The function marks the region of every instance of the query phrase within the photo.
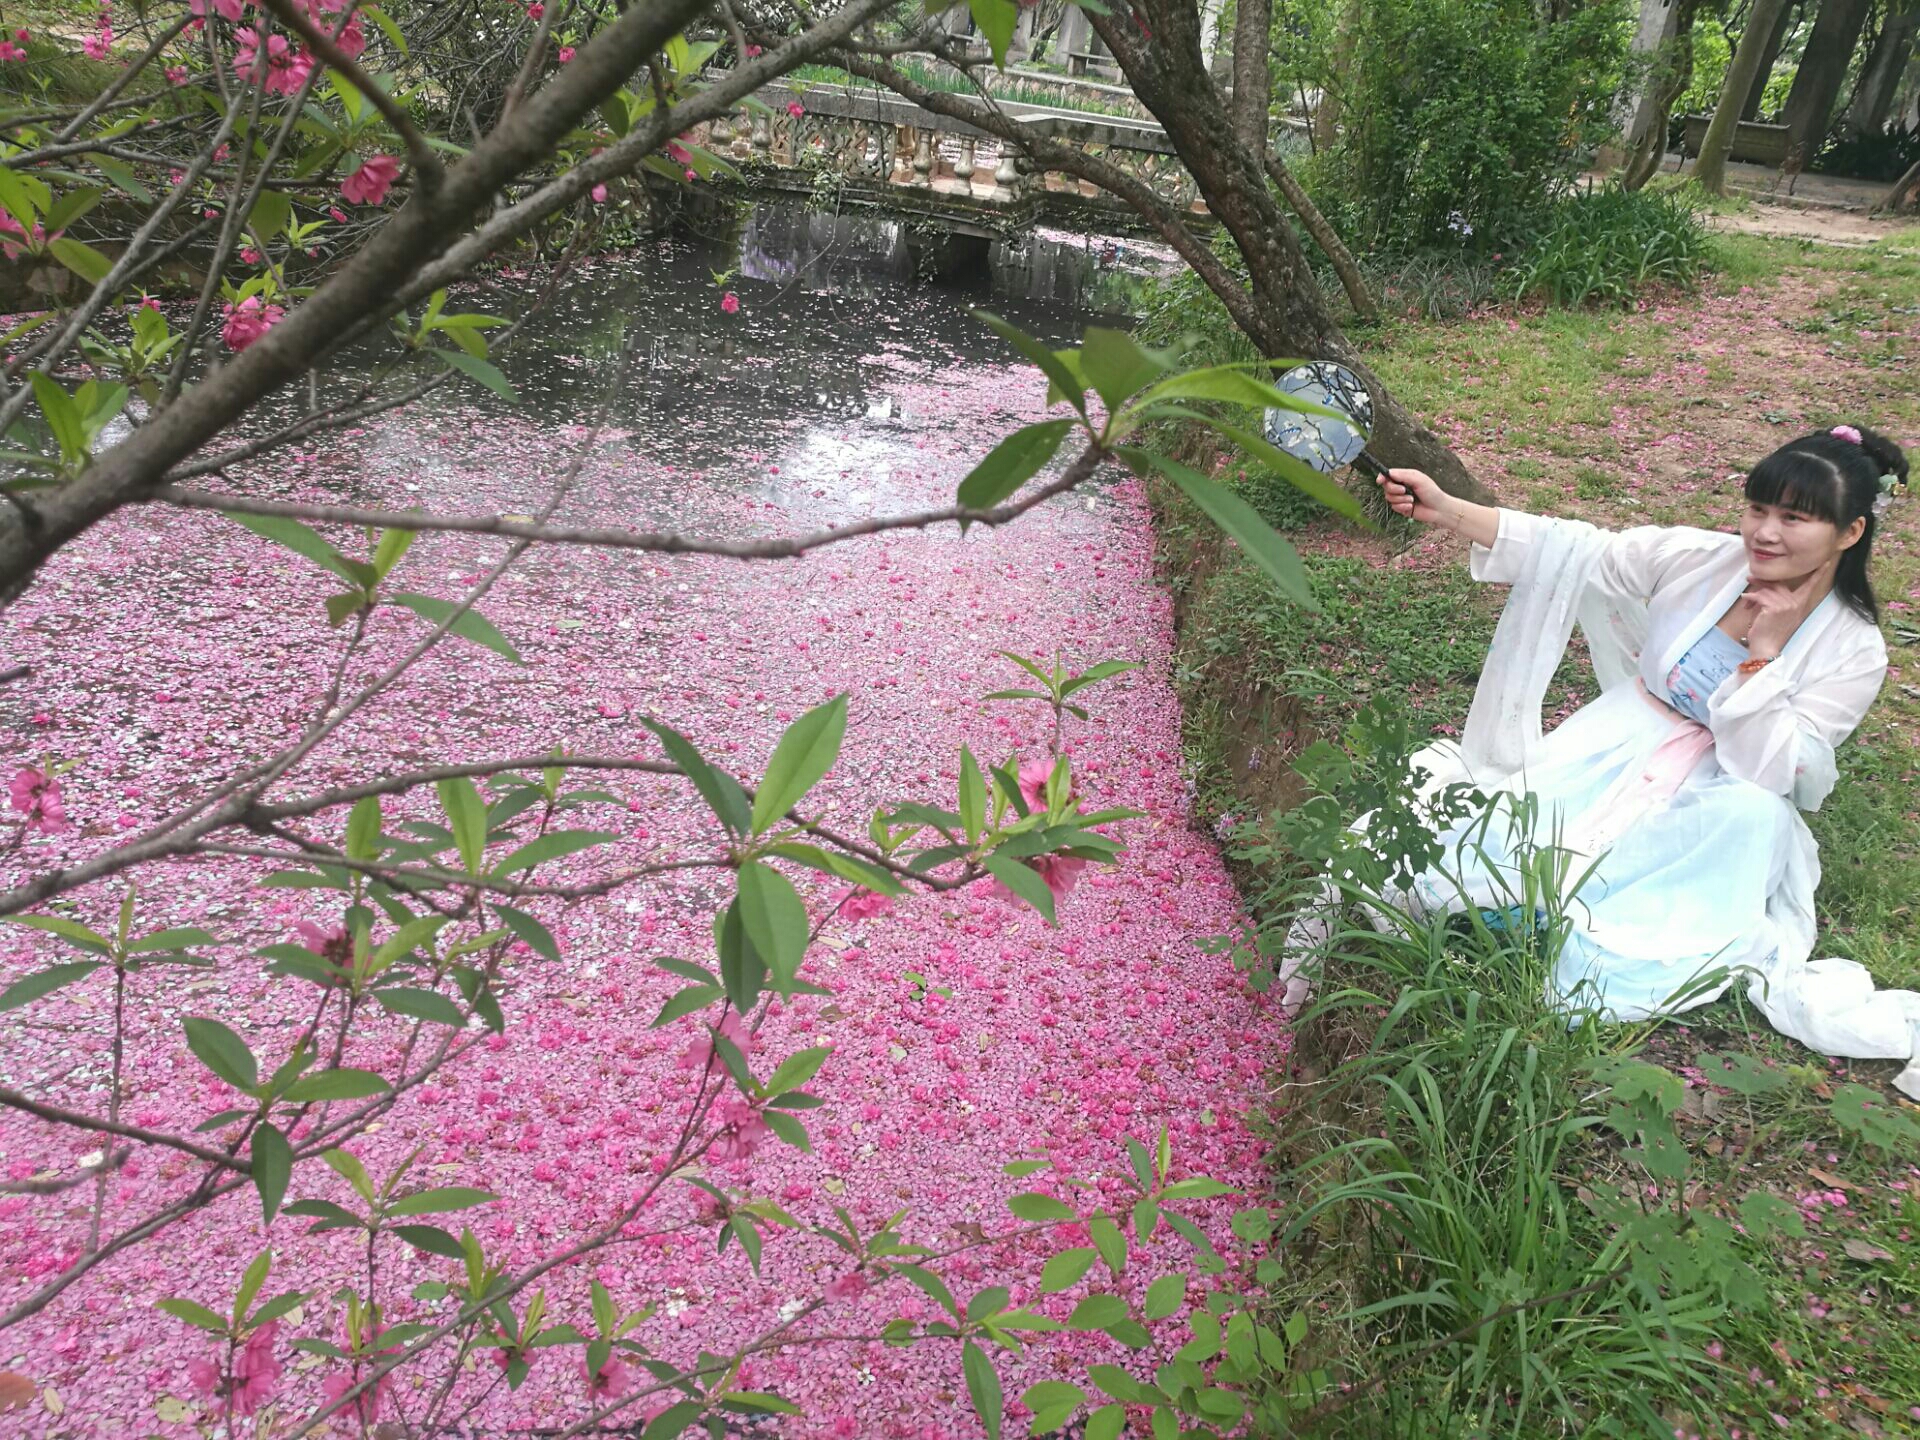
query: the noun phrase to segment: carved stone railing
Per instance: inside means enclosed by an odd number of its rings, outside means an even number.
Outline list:
[[[962,121],[935,115],[888,92],[858,88],[809,87],[804,92],[771,85],[758,94],[768,109],[736,112],[707,126],[704,142],[739,165],[753,184],[808,192],[829,184],[854,199],[897,208],[972,213],[1003,226],[1030,222],[1045,210],[1127,209],[1093,185],[1057,173],[1035,174],[1017,147]],[[1204,224],[1208,218],[1194,183],[1157,122],[1002,102],[1001,111],[1033,136],[1084,149],[1142,181],[1174,209]]]

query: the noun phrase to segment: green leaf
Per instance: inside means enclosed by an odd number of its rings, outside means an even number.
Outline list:
[[[695,984],[684,988],[667,1000],[649,1028],[657,1028],[706,1008],[723,998],[726,992],[721,986],[710,984]]]
[[[322,1161],[344,1178],[362,1199],[371,1202],[374,1194],[373,1186],[361,1162],[350,1152],[337,1148],[322,1153]]]
[[[719,956],[722,981],[730,1001],[742,1015],[750,1013],[767,978],[765,962],[748,938],[742,917],[742,904],[737,898],[720,914],[716,928],[716,944]]]
[[[1088,1296],[1076,1306],[1067,1322],[1071,1328],[1083,1330],[1103,1330],[1112,1325],[1129,1318],[1128,1306],[1120,1297],[1109,1294]]]
[[[1228,536],[1237,542],[1246,555],[1273,580],[1283,593],[1306,609],[1318,612],[1307,577],[1297,552],[1246,501],[1201,474],[1177,462],[1131,447],[1123,447],[1120,452],[1137,474],[1151,468],[1160,471]]]
[[[783,984],[792,980],[797,973],[810,940],[809,923],[805,907],[792,883],[773,869],[757,861],[747,861],[739,869],[739,909],[748,940]]]
[[[975,510],[988,510],[1008,499],[1054,457],[1074,423],[1068,418],[1026,425],[1003,439],[962,479],[956,496],[959,506]]]
[[[102,961],[78,961],[55,965],[25,977],[8,987],[0,996],[0,1012],[6,1012],[29,1003],[82,978],[101,967]]]
[[[980,768],[970,749],[963,745],[958,792],[958,810],[965,835],[969,842],[978,841],[986,819],[987,789]]]
[[[1126,1419],[1125,1407],[1119,1404],[1111,1404],[1094,1411],[1089,1417],[1081,1440],[1118,1440]]]
[[[1126,332],[1091,325],[1085,331],[1080,352],[1081,370],[1112,414],[1128,398],[1166,373],[1169,367],[1165,357],[1143,349]]]
[[[410,548],[417,537],[417,532],[403,529],[391,528],[382,531],[371,561],[374,571],[379,579],[384,580]]]
[[[382,1076],[370,1071],[348,1067],[340,1067],[320,1071],[301,1077],[284,1092],[284,1099],[293,1103],[321,1102],[365,1098],[385,1093],[392,1088]]]
[[[1085,418],[1086,414],[1085,388],[1057,353],[1001,318],[983,310],[977,310],[971,313],[1042,370],[1054,388]]]
[[[1062,1426],[1088,1397],[1079,1386],[1059,1381],[1043,1381],[1030,1386],[1021,1397],[1022,1404],[1032,1412],[1030,1433],[1036,1435],[1045,1434]]]
[[[184,927],[172,927],[148,934],[133,941],[126,948],[129,955],[181,950],[191,946],[214,946],[221,943],[218,938],[201,927],[188,926]]]
[[[981,35],[989,41],[994,65],[1004,69],[1008,49],[1018,20],[1018,12],[1013,0],[969,0],[969,10]],[[995,1438],[998,1434],[998,1418],[989,1428]]]
[[[430,1189],[402,1197],[386,1208],[388,1217],[407,1217],[448,1212],[471,1208],[490,1203],[498,1198],[494,1193],[471,1187],[451,1186]]]
[[[82,426],[80,409],[75,401],[60,384],[39,371],[29,372],[29,381],[42,414],[60,447],[64,459],[72,463],[83,463],[88,453],[87,440]]]
[[[796,1052],[785,1060],[763,1086],[766,1095],[777,1096],[795,1090],[811,1081],[831,1053],[829,1047],[815,1047]]]
[[[660,740],[669,757],[694,786],[725,828],[737,835],[748,833],[750,820],[739,785],[709,765],[689,740],[678,732],[650,718],[640,722]]]
[[[811,1143],[804,1126],[796,1117],[771,1109],[761,1111],[761,1118],[779,1138],[805,1153],[811,1153]]]
[[[159,1300],[156,1308],[191,1325],[217,1335],[226,1335],[229,1325],[228,1320],[195,1301],[188,1299],[175,1297]]]
[[[142,205],[152,205],[154,200],[153,194],[140,180],[131,167],[111,156],[90,152],[83,158],[94,166],[120,189]]]
[[[1056,1198],[1035,1191],[1013,1196],[1008,1202],[1009,1209],[1018,1218],[1035,1222],[1058,1221],[1071,1222],[1079,1219],[1078,1211]]]
[[[48,251],[65,266],[96,286],[106,279],[112,271],[114,262],[101,252],[82,242],[63,236],[48,242]]]
[[[1750,1192],[1741,1199],[1738,1209],[1742,1223],[1755,1240],[1764,1243],[1782,1237],[1803,1237],[1806,1232],[1801,1216],[1794,1206],[1777,1196],[1758,1190]]]
[[[918,1265],[899,1263],[891,1267],[893,1272],[904,1277],[951,1314],[958,1316],[961,1312],[950,1290],[937,1274]]]
[[[509,401],[518,403],[518,393],[497,366],[489,361],[460,350],[451,351],[434,348],[430,353],[444,364],[469,376]]]
[[[684,1400],[674,1404],[647,1422],[641,1434],[641,1440],[674,1440],[699,1419],[705,1408],[705,1402],[698,1400]]]
[[[291,550],[357,587],[364,585],[372,576],[369,568],[354,562],[350,562],[316,532],[300,522],[286,517],[239,514],[227,512],[226,518],[259,535]]]
[[[243,1039],[225,1024],[211,1018],[190,1017],[182,1021],[188,1045],[193,1054],[222,1080],[238,1089],[251,1092],[258,1086],[258,1070],[255,1058]]]
[[[1227,1194],[1237,1193],[1233,1187],[1211,1178],[1196,1177],[1171,1183],[1164,1187],[1160,1193],[1161,1200],[1209,1198]]]
[[[556,939],[545,925],[535,917],[521,910],[496,903],[493,908],[496,915],[516,937],[544,959],[558,962],[560,954]]]
[[[484,616],[474,609],[468,608],[453,618],[458,607],[452,602],[426,595],[411,593],[397,593],[388,597],[392,602],[410,610],[436,626],[446,624],[448,633],[484,647],[519,665],[526,663],[505,636]]]
[[[361,11],[380,28],[388,41],[403,58],[409,55],[408,46],[403,32],[381,7],[369,4],[362,7]],[[337,72],[329,71],[330,77],[337,78]]]
[[[290,1180],[294,1161],[293,1152],[285,1137],[270,1123],[262,1121],[253,1132],[250,1144],[252,1176],[262,1204],[263,1223],[270,1224],[278,1211]]]
[[[481,874],[487,835],[487,824],[485,806],[473,781],[465,777],[451,777],[437,782],[436,790],[465,870],[471,875]]]
[[[1057,925],[1053,894],[1037,872],[1019,860],[996,851],[986,856],[983,862],[987,870],[1007,888],[1015,897],[1024,901],[1038,911],[1050,925]]]
[[[963,1367],[971,1400],[990,1440],[1000,1440],[1004,1417],[1004,1397],[1001,1382],[990,1360],[973,1340],[964,1341]],[[976,14],[983,0],[974,0]],[[1004,43],[998,48],[1004,54]]]
[[[789,726],[776,747],[753,803],[751,822],[752,834],[762,834],[782,819],[828,771],[839,756],[847,721],[847,697],[842,695],[801,715]]]
[[[282,1213],[296,1217],[316,1219],[317,1224],[309,1228],[309,1233],[346,1228],[361,1228],[363,1221],[351,1211],[333,1202],[319,1199],[306,1199],[285,1206]]]
[[[389,987],[372,991],[372,997],[389,1013],[462,1029],[467,1018],[449,998],[432,990],[410,987]]]
[[[45,219],[44,228],[50,234],[64,230],[99,203],[104,193],[100,187],[84,186],[73,188],[52,205]]]
[[[392,1228],[392,1233],[406,1243],[418,1250],[456,1260],[463,1260],[465,1253],[459,1240],[444,1229],[429,1225],[400,1225]]]
[[[1080,1247],[1061,1252],[1049,1258],[1043,1268],[1041,1287],[1043,1293],[1056,1293],[1070,1288],[1084,1277],[1096,1257],[1096,1251],[1090,1247]]]
[[[111,954],[112,946],[108,939],[90,928],[64,917],[47,915],[5,916],[8,923],[43,932],[57,935],[84,950],[103,955]]]
[[[271,1251],[262,1251],[247,1265],[235,1296],[232,1318],[236,1323],[245,1318],[247,1310],[263,1285],[270,1271],[272,1260]]]
[[[1188,1279],[1184,1274],[1171,1274],[1155,1280],[1148,1288],[1143,1304],[1143,1313],[1149,1321],[1163,1319],[1177,1312],[1185,1301]]]
[[[1296,488],[1329,508],[1369,529],[1373,528],[1357,499],[1333,479],[1274,446],[1263,437],[1244,427],[1224,420],[1171,406],[1157,408],[1180,413],[1183,417],[1203,423],[1234,442],[1243,450]]]
[[[1124,1236],[1111,1218],[1103,1215],[1094,1218],[1089,1225],[1090,1237],[1110,1272],[1117,1277],[1121,1274],[1126,1260],[1127,1248]]]
[[[344,846],[346,857],[360,861],[369,861],[377,858],[379,851],[378,842],[382,826],[382,817],[379,796],[368,796],[359,801],[352,809],[346,829]]]
[[[574,831],[553,831],[540,836],[517,848],[494,867],[493,876],[498,879],[558,858],[617,840],[618,836],[608,832],[578,830]]]
[[[896,896],[904,893],[904,886],[890,874],[874,865],[854,857],[801,842],[783,842],[769,847],[767,853],[789,859],[822,873],[832,875],[883,895]]]
[[[260,193],[248,215],[247,223],[263,252],[269,242],[283,232],[292,213],[292,201],[284,192],[268,189]]]

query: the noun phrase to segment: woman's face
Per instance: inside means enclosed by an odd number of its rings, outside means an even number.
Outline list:
[[[1741,529],[1753,580],[1791,584],[1827,567],[1860,538],[1865,524],[1858,519],[1843,531],[1827,520],[1780,506],[1748,502]]]

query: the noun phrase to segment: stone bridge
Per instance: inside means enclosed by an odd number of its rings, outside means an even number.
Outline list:
[[[740,166],[748,187],[836,197],[840,202],[933,220],[960,233],[1000,236],[1042,221],[1116,229],[1146,228],[1131,209],[1094,186],[1057,173],[1035,174],[1017,148],[962,121],[930,113],[891,93],[872,88],[771,86],[759,93],[769,110],[739,111],[710,125],[705,143]],[[1085,149],[1142,181],[1198,228],[1213,224],[1190,176],[1157,122],[1002,101],[999,108],[1029,134]]]

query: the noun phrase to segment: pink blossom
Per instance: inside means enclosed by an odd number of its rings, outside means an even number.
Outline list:
[[[384,154],[376,154],[368,159],[341,183],[341,194],[349,203],[373,205],[383,204],[399,172],[400,163],[396,157]]]
[[[249,296],[238,306],[227,304],[222,332],[223,340],[230,350],[237,353],[249,347],[265,335],[270,328],[284,318],[284,310],[281,306],[264,304],[258,296]]]
[[[149,294],[143,293],[138,309],[159,311],[161,308],[157,300]]]
[[[589,1397],[595,1401],[605,1401],[621,1398],[632,1386],[632,1370],[625,1362],[616,1357],[610,1357],[597,1374],[588,1374],[584,1360],[581,1373],[587,1384]]]
[[[298,920],[294,926],[291,939],[344,972],[353,964],[353,946],[350,934],[344,926],[328,931],[310,920]]]
[[[270,1398],[285,1366],[273,1354],[279,1323],[273,1320],[256,1331],[240,1349],[234,1360],[233,1406],[238,1414],[250,1415]]]
[[[177,87],[187,84],[189,77],[188,72],[184,66],[173,66],[166,69],[164,73],[169,83]]]
[[[103,22],[94,35],[90,36],[82,42],[82,51],[88,58],[103,62],[109,58],[114,37],[114,33],[110,25]]]
[[[798,118],[804,114],[804,108],[799,101],[790,101],[787,107],[787,111],[790,116],[794,118]]]
[[[691,165],[691,155],[685,146],[676,141],[669,141],[665,148],[667,156],[682,166]]]
[[[771,1129],[751,1104],[743,1098],[734,1098],[717,1107],[724,1127],[713,1143],[712,1152],[716,1159],[723,1162],[749,1159],[763,1144]]]
[[[856,1298],[869,1288],[869,1283],[863,1271],[856,1270],[837,1277],[826,1286],[824,1294],[827,1299],[837,1301]]]
[[[238,22],[243,14],[245,0],[212,0],[212,8],[214,12],[231,22]],[[192,15],[203,17],[208,13],[208,0],[190,0],[189,11]]]
[[[756,1042],[738,1012],[730,1012],[716,1028],[720,1036],[738,1048],[743,1055],[752,1055]],[[713,1055],[713,1041],[711,1031],[693,1045],[680,1059],[680,1069],[705,1069]]]
[[[602,183],[594,185],[590,193],[592,201],[596,204],[605,204],[608,197],[608,190],[606,184]]]
[[[350,217],[337,206],[330,207],[328,212],[331,218],[337,222],[344,224],[349,222]]]
[[[10,260],[18,259],[25,248],[37,251],[43,249],[49,239],[42,224],[36,221],[30,234],[24,230],[18,221],[4,210],[0,210],[0,233],[16,235],[26,242],[26,246],[10,241],[0,241],[0,251]]]
[[[40,769],[28,766],[17,771],[11,779],[9,793],[12,807],[25,816],[27,829],[37,829],[47,833],[58,833],[68,828],[58,782]]]
[[[243,264],[250,265],[258,265],[262,258],[260,251],[252,246],[242,247],[239,253],[239,257]]]
[[[893,902],[890,897],[865,889],[856,888],[845,891],[838,904],[838,914],[849,920],[861,920],[885,915],[893,909]]]
[[[529,18],[537,22],[544,17],[544,4],[536,2],[527,6],[527,13]]]
[[[350,58],[357,59],[365,50],[367,45],[360,13],[356,12],[348,18],[345,25],[333,33],[334,43]]]
[[[1053,759],[1044,757],[1023,762],[1018,773],[1018,783],[1022,798],[1030,812],[1047,810],[1046,790],[1054,767]]]
[[[289,94],[297,92],[304,83],[313,63],[311,56],[291,46],[284,36],[276,34],[267,38],[265,46],[266,65],[265,88],[269,94]],[[237,48],[233,63],[237,76],[249,82],[261,55],[261,37],[250,26],[235,30]]]
[[[748,44],[746,48],[746,56],[750,59],[759,57],[763,52],[762,47],[755,44]]]
[[[734,292],[728,291],[723,296],[720,303],[720,307],[723,313],[730,315],[738,313],[740,306],[740,300]]]
[[[557,59],[560,64],[567,64],[575,57],[576,51],[573,46],[560,46],[557,51]]]
[[[1066,899],[1075,888],[1089,861],[1056,855],[1041,855],[1023,859],[1021,863],[1037,873],[1057,902]],[[1005,901],[1015,898],[1003,884],[997,880],[992,883],[991,893]]]
[[[27,52],[10,41],[0,40],[0,62],[23,61],[27,58]]]

